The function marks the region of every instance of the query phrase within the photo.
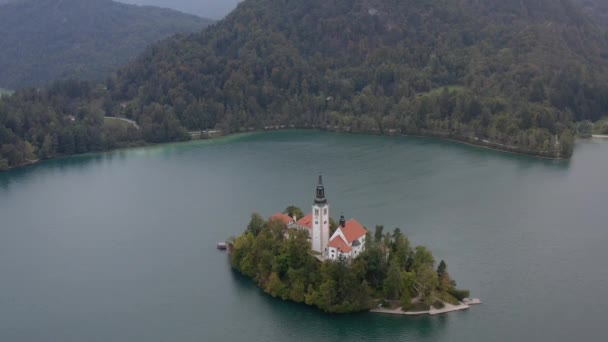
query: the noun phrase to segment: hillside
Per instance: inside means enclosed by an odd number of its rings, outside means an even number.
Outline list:
[[[221,19],[234,9],[240,0],[117,0],[117,1],[130,4],[154,6],[174,9],[183,12],[202,16],[215,19]]]
[[[313,127],[354,132],[385,134],[417,134],[445,137],[539,156],[568,158],[573,150],[574,121],[597,119],[608,111],[606,38],[582,9],[568,0],[508,0],[431,0],[427,1],[367,0],[245,0],[225,19],[201,33],[169,39],[149,49],[135,61],[118,71],[105,85],[80,88],[75,85],[58,85],[41,93],[20,92],[3,101],[8,113],[26,111],[31,118],[33,109],[51,104],[56,117],[79,114],[79,124],[85,124],[90,116],[124,116],[137,121],[142,127],[137,138],[150,143],[186,139],[186,131],[216,127],[228,132],[275,126]],[[21,124],[10,129],[21,140],[25,137],[35,148],[42,146],[47,127],[33,132]],[[56,153],[71,153],[57,148]],[[70,125],[66,134],[74,134]]]
[[[596,23],[605,28],[608,28],[608,2],[604,0],[573,0],[581,6],[583,11],[596,21]]]
[[[0,42],[0,87],[16,89],[22,87],[43,85],[55,80],[72,78],[100,80],[141,53],[149,45],[175,33],[199,31],[211,21],[170,10],[121,4],[108,0],[13,0],[8,3],[0,6],[0,31],[2,35]]]

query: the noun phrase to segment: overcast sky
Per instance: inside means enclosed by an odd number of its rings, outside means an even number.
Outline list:
[[[144,5],[151,5],[155,6],[175,9],[184,12],[198,15],[204,17],[216,19],[220,19],[230,12],[238,4],[239,0],[116,0],[116,1],[133,4]]]

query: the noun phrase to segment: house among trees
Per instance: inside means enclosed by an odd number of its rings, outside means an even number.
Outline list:
[[[292,229],[303,230],[308,232],[312,250],[327,259],[336,260],[343,258],[349,259],[358,256],[365,248],[365,240],[367,231],[357,220],[353,219],[346,221],[342,214],[339,225],[333,234],[330,235],[330,222],[329,205],[326,197],[321,175],[320,174],[311,213],[299,219],[295,214],[291,216],[281,213],[277,213],[272,216],[270,220],[277,220],[283,222],[288,229]]]

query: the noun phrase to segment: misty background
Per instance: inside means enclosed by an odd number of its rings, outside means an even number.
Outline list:
[[[194,14],[203,17],[215,19],[221,19],[236,7],[240,0],[117,0],[117,1],[130,4],[155,6],[169,8],[191,14]]]

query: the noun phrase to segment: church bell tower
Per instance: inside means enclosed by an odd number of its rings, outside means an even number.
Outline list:
[[[327,255],[327,249],[329,238],[330,229],[329,228],[329,206],[326,198],[325,197],[325,191],[322,180],[322,175],[319,175],[317,188],[316,191],[316,196],[312,208],[313,223],[312,240],[312,250],[320,253],[324,256]]]

